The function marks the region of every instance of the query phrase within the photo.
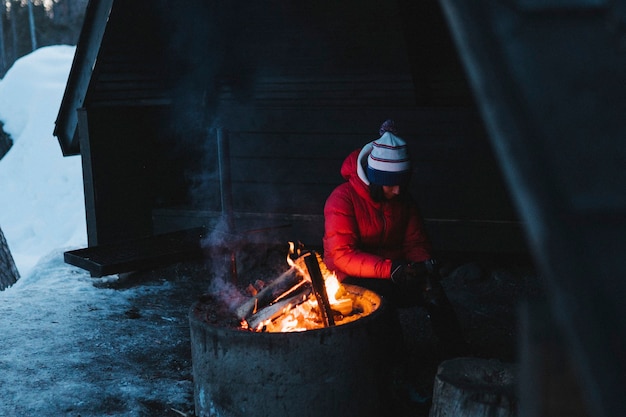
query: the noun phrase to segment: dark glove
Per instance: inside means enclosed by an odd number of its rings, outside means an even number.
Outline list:
[[[448,303],[443,287],[441,283],[442,279],[438,262],[434,259],[430,259],[422,263],[427,271],[425,281],[424,292],[423,294],[426,307],[430,305],[436,306],[442,303]]]
[[[423,262],[423,264],[428,274],[434,277],[439,277],[440,279],[439,264],[436,259],[430,259],[428,260]]]
[[[422,262],[427,275],[425,289],[428,290],[432,289],[433,286],[437,286],[441,281],[440,269],[438,262],[434,259],[429,259],[429,260]]]
[[[394,261],[392,264],[391,275],[391,280],[403,290],[408,291],[416,291],[425,289],[426,285],[427,270],[423,262]]]

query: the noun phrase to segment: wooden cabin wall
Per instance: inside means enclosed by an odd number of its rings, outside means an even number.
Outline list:
[[[228,193],[232,193],[232,207],[236,233],[269,228],[263,237],[280,242],[299,240],[319,247],[323,234],[323,209],[326,198],[337,185],[344,181],[340,174],[341,163],[350,152],[377,138],[379,125],[387,118],[393,118],[412,152],[415,168],[410,189],[418,201],[435,245],[443,251],[521,252],[525,250],[521,228],[479,119],[470,108],[400,108],[372,109],[347,107],[321,108],[255,108],[254,112],[235,107],[224,112],[207,137],[205,161],[197,175],[203,172],[204,181],[191,184],[190,190],[202,197],[190,199],[187,207],[161,207],[154,210],[155,229],[161,232],[202,225],[213,229],[223,215],[221,203],[220,180],[216,129],[221,128],[228,137],[230,177],[226,179]]]
[[[229,184],[237,232],[268,228],[278,233],[265,233],[264,238],[322,243],[324,201],[334,187],[343,181],[338,170],[349,152],[378,137],[378,127],[387,118],[393,118],[412,149],[416,169],[411,189],[419,202],[435,245],[445,250],[517,250],[523,247],[521,231],[475,108],[435,0],[415,3],[403,0],[387,5],[374,0],[327,3],[299,1],[243,4],[220,1],[190,1],[183,7],[171,7],[171,2],[114,2],[79,126],[84,167],[89,246],[93,246],[198,226],[214,228],[223,216],[216,129],[228,131],[231,173]]]
[[[81,118],[81,127],[88,132],[83,141],[83,162],[86,175],[85,192],[90,246],[199,226],[215,227],[222,214],[221,178],[215,129],[222,128],[228,136],[230,173],[229,184],[237,232],[282,226],[264,236],[276,240],[302,240],[319,246],[323,232],[323,206],[330,192],[343,181],[339,171],[344,158],[353,150],[378,137],[378,126],[387,118],[393,118],[410,148],[415,167],[410,190],[418,201],[435,245],[445,251],[524,251],[524,243],[520,225],[478,116],[469,108],[390,108],[384,109],[348,108],[256,108],[254,112],[244,108],[231,108],[214,125],[185,130],[166,128],[173,115],[169,106],[93,108]]]
[[[524,245],[520,227],[480,121],[436,0],[420,2],[399,1],[385,4],[372,0],[354,0],[340,3],[298,2],[262,3],[244,6],[221,2],[194,3],[194,13],[207,18],[190,21],[186,10],[179,9],[173,18],[169,49],[177,63],[187,63],[177,78],[172,125],[188,125],[192,106],[203,105],[207,131],[220,127],[229,132],[232,200],[238,230],[291,225],[278,234],[278,239],[301,239],[320,243],[323,232],[323,204],[333,188],[343,181],[338,171],[347,153],[377,138],[379,125],[387,118],[397,119],[398,127],[414,150],[416,170],[412,185],[436,244],[448,250],[521,250]],[[204,147],[206,174],[195,174],[193,210],[162,207],[154,210],[155,230],[168,231],[197,223],[215,227],[221,208],[214,136]],[[187,33],[176,28],[194,28]],[[206,51],[196,56],[192,51]],[[218,207],[217,212],[205,207]]]
[[[186,204],[188,187],[185,176],[189,168],[196,160],[194,150],[177,147],[172,137],[166,135],[160,122],[168,119],[169,109],[162,106],[93,107],[86,111],[80,111],[79,124],[82,157],[89,247],[153,235],[152,212],[155,206],[181,205]]]
[[[224,179],[220,175],[216,134],[217,127],[225,130],[230,144],[229,164],[231,170],[227,192],[232,193],[232,207],[238,232],[282,226],[264,236],[273,240],[302,240],[319,246],[323,232],[323,206],[330,192],[343,181],[339,171],[344,158],[353,150],[378,137],[378,126],[387,118],[393,118],[410,148],[415,167],[410,190],[418,201],[435,245],[445,251],[524,251],[524,243],[520,225],[478,116],[469,108],[398,108],[376,109],[346,107],[324,108],[284,108],[272,107],[249,109],[233,106],[210,125],[184,129],[171,129],[172,110],[170,106],[93,108],[80,119],[88,134],[83,141],[83,161],[87,180],[85,188],[90,246],[199,226],[214,228],[223,214],[221,189]]]

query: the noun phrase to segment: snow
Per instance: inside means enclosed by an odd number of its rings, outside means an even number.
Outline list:
[[[63,157],[57,138],[53,136],[54,125],[71,66],[75,46],[59,45],[41,48],[18,60],[0,82],[0,118],[15,144],[0,162],[0,224],[21,276],[17,283],[0,293],[0,393],[0,416],[126,416],[179,415],[193,409],[193,391],[190,370],[187,312],[195,294],[188,286],[205,284],[192,281],[188,274],[182,273],[183,286],[158,277],[148,282],[134,282],[132,277],[113,276],[95,279],[83,270],[64,263],[63,252],[73,248],[85,247],[87,242],[80,156]],[[166,300],[177,297],[179,308],[173,310]]]
[[[4,129],[14,141],[14,145],[0,162],[0,192],[3,202],[0,208],[0,225],[7,240],[20,274],[26,277],[39,259],[55,248],[86,245],[86,232],[80,156],[63,157],[59,143],[53,135],[54,125],[73,58],[74,46],[55,46],[42,48],[18,60],[0,82],[0,119],[4,124]]]

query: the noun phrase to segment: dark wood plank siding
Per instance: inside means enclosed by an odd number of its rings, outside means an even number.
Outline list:
[[[340,165],[349,152],[378,137],[378,127],[386,117],[395,119],[402,137],[406,139],[411,149],[415,167],[412,189],[422,204],[426,216],[436,218],[498,220],[514,220],[516,215],[509,201],[495,159],[477,116],[467,109],[336,109],[330,110],[323,109],[275,110],[259,114],[263,121],[241,119],[225,123],[226,129],[230,131],[233,187],[242,187],[236,194],[264,195],[273,183],[280,185],[276,191],[280,195],[283,186],[290,186],[289,198],[293,203],[284,207],[287,212],[314,212],[325,195],[343,180],[339,174]],[[266,126],[272,119],[280,121],[274,126]]]
[[[140,0],[124,3],[123,7],[117,1],[112,8],[107,23],[96,65],[94,69],[87,94],[87,100],[90,106],[105,106],[156,105],[170,102],[170,85],[168,81],[169,67],[163,64],[166,59],[164,46],[168,35],[168,27],[165,15],[157,2],[150,3]]]
[[[90,246],[110,243],[152,235],[151,211],[154,203],[154,195],[157,189],[154,161],[162,156],[156,156],[155,139],[158,135],[156,122],[164,109],[144,107],[128,107],[106,108],[98,110],[93,108],[88,112],[80,112],[83,116],[79,122],[83,135],[82,151],[83,169],[89,181],[85,181],[85,192],[86,210],[88,214],[88,236]]]
[[[339,172],[344,158],[352,151],[377,138],[379,125],[387,118],[395,119],[402,136],[409,144],[416,166],[412,188],[438,244],[451,250],[478,250],[487,248],[507,251],[523,249],[521,229],[479,119],[470,109],[394,108],[257,108],[252,113],[238,107],[222,111],[207,139],[205,164],[196,176],[204,178],[189,191],[199,194],[188,207],[161,207],[155,211],[155,227],[163,232],[189,222],[188,226],[207,225],[212,228],[221,214],[220,176],[215,142],[217,126],[228,135],[231,176],[226,179],[232,196],[233,213],[239,230],[253,229],[284,224],[292,225],[281,237],[291,236],[319,244],[323,233],[323,209],[326,198],[337,185],[344,181]]]

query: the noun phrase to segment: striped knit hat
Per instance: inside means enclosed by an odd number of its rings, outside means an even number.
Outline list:
[[[395,135],[395,129],[393,121],[387,120],[380,129],[381,137],[371,143],[371,151],[367,159],[367,177],[372,184],[386,186],[403,185],[407,183],[410,177],[410,161],[407,146],[405,141]]]

